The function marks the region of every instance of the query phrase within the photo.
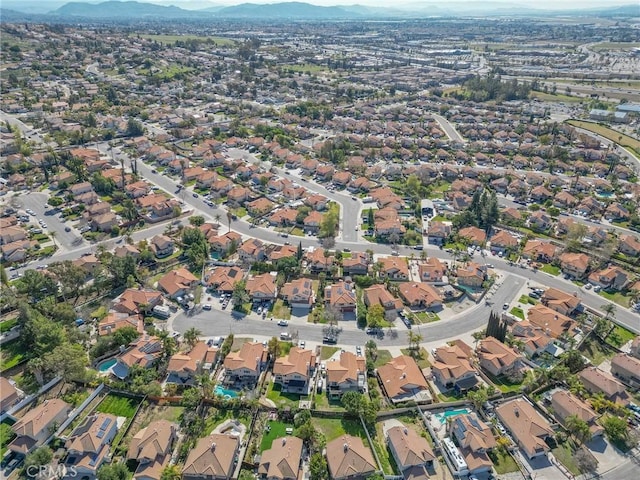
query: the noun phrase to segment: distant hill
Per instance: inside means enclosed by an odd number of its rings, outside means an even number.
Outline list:
[[[301,2],[282,2],[284,3],[264,4],[256,4],[246,3],[221,9],[216,12],[216,16],[221,17],[244,18],[256,18],[254,19],[269,18],[326,19],[351,18],[358,18],[360,14],[348,11],[342,7],[334,6],[324,7]]]
[[[198,17],[202,15],[195,11],[185,10],[175,6],[165,6],[148,3],[144,3],[133,1],[125,1],[123,2],[110,0],[102,3],[93,4],[78,2],[71,2],[66,4],[51,12],[49,14],[64,17],[105,18],[127,18],[131,19],[149,17],[156,17],[173,18]]]

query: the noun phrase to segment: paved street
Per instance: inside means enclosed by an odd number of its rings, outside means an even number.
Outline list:
[[[466,141],[459,133],[455,128],[447,119],[440,115],[434,114],[432,112],[431,116],[432,115],[440,125],[446,134],[451,140],[463,143],[466,143]]]

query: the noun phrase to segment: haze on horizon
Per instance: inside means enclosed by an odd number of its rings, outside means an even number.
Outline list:
[[[401,0],[390,6],[388,0],[294,0],[317,5],[327,6],[346,5],[363,5],[375,7],[398,8],[404,9],[419,8],[432,5],[436,6],[440,5],[444,8],[452,4],[465,4],[477,6],[489,3],[493,9],[496,3],[503,3],[510,6],[519,5],[537,9],[551,9],[555,10],[606,7],[614,7],[620,5],[629,5],[638,0],[487,0],[448,0],[444,2],[437,0]],[[247,3],[266,4],[281,3],[281,0],[135,0],[141,2],[152,3],[164,5],[173,5],[188,9],[194,9],[205,8],[209,6],[226,6]],[[41,4],[61,5],[73,1],[84,3],[101,3],[107,0],[5,0],[4,4],[35,3]]]

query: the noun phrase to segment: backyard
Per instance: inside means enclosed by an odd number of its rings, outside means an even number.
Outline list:
[[[325,418],[313,417],[312,420],[313,425],[324,434],[327,441],[328,442],[346,434],[362,438],[366,445],[367,440],[365,432],[360,421],[356,419],[342,418],[337,419],[331,418]]]
[[[580,347],[579,351],[587,357],[594,366],[600,365],[604,361],[614,356],[615,355],[615,351],[607,346],[602,344],[599,340],[591,336],[584,341]]]
[[[235,419],[248,428],[251,422],[250,414],[245,410],[235,410],[231,408],[220,408],[210,407],[207,412],[205,419],[205,426],[203,430],[202,436],[206,436],[210,435],[216,426],[228,419]]]
[[[283,423],[279,421],[269,421],[266,428],[268,429],[262,438],[260,445],[260,452],[271,448],[273,440],[286,436],[286,428],[293,428],[293,425]]]
[[[112,414],[116,416],[131,418],[133,417],[136,411],[139,401],[136,399],[109,394],[100,403],[96,409],[99,412]]]
[[[22,362],[25,358],[25,354],[24,350],[17,339],[13,341],[3,344],[0,353],[0,371],[4,371],[9,369],[17,365]]]
[[[551,450],[556,459],[560,461],[573,475],[580,475],[581,473],[578,467],[575,462],[574,458],[576,450],[571,442],[568,441],[558,445]]]
[[[285,406],[292,408],[298,408],[298,404],[301,397],[299,394],[289,393],[280,391],[282,388],[280,384],[276,384],[273,382],[269,382],[269,386],[268,388],[266,397],[270,400],[274,402],[277,407]]]
[[[606,338],[606,343],[615,347],[619,348],[635,338],[635,334],[619,325],[615,325],[614,329],[612,330]]]
[[[378,422],[376,425],[376,431],[370,433],[375,433],[375,437],[372,437],[372,441],[383,470],[386,475],[394,475],[398,473],[398,469],[392,454],[384,439],[383,426],[383,422]]]
[[[487,376],[496,387],[503,393],[520,392],[522,388],[522,382],[513,382],[503,375],[496,377],[487,372],[485,372]]]
[[[6,423],[2,423],[0,426],[0,458],[4,456],[5,451],[7,450],[7,445],[14,439],[15,435],[10,425]]]

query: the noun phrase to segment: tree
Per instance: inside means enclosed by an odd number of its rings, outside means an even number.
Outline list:
[[[409,330],[407,333],[407,339],[409,343],[409,349],[412,350],[417,350],[419,349],[419,345],[423,338],[421,334],[414,333],[413,331]]]
[[[112,463],[110,464],[105,464],[98,470],[97,475],[97,480],[127,480],[130,474],[125,464],[123,463]]]
[[[316,453],[311,456],[309,466],[310,476],[310,480],[328,480],[329,476],[328,471],[327,461],[321,453]]]
[[[246,303],[250,302],[250,297],[246,290],[246,283],[244,280],[238,282],[234,285],[232,295],[232,299],[234,303],[234,308],[239,308]]]
[[[112,284],[113,288],[118,288],[126,285],[128,277],[136,275],[136,259],[132,256],[128,256],[122,257],[112,256],[108,265],[108,270],[112,277]]]
[[[145,131],[144,127],[141,122],[138,121],[133,118],[129,118],[127,122],[126,136],[133,137],[144,135],[144,131]]]
[[[586,421],[574,414],[568,416],[565,420],[564,425],[568,432],[570,436],[574,438],[579,444],[582,444],[590,439],[591,437],[590,427]]]
[[[73,262],[66,260],[67,261],[53,263],[48,266],[48,270],[55,275],[61,287],[61,293],[64,299],[73,298],[74,306],[77,301],[81,293],[82,288],[86,282],[86,273],[83,268],[74,264]]]
[[[467,393],[466,398],[472,402],[477,411],[488,401],[489,396],[486,388],[480,388],[476,390],[472,390]]]
[[[269,340],[268,345],[268,350],[270,357],[274,362],[276,360],[275,359],[279,357],[281,351],[281,347],[280,342],[278,338],[274,336]]]
[[[612,443],[617,443],[621,442],[625,440],[628,434],[628,427],[627,423],[624,419],[611,415],[609,415],[601,422],[607,436]]]
[[[162,471],[161,475],[160,480],[180,480],[182,476],[180,469],[177,465],[167,465]]]
[[[86,352],[82,345],[75,343],[66,342],[44,355],[43,359],[44,363],[53,376],[62,376],[65,381],[72,381],[83,380],[85,377],[88,360]]]
[[[201,215],[194,215],[189,218],[189,224],[195,227],[199,227],[204,224],[205,220],[203,216]]]
[[[341,399],[341,404],[349,414],[353,416],[357,416],[362,413],[363,403],[363,395],[360,393],[352,391],[344,393]]]
[[[611,317],[615,317],[616,307],[613,303],[606,303],[608,304],[604,304],[599,308],[605,313],[605,317],[604,318],[608,320]]]
[[[568,350],[562,354],[562,358],[563,362],[568,368],[571,373],[575,373],[583,369],[585,365],[585,360],[582,355],[578,350]]]
[[[192,327],[188,329],[188,330],[184,332],[183,337],[184,339],[189,345],[192,349],[199,341],[200,337],[203,333],[198,329],[194,327]]]
[[[507,329],[507,325],[506,321],[501,321],[499,315],[491,311],[488,321],[486,332],[487,337],[491,336],[504,343],[506,337]]]
[[[381,327],[384,323],[385,319],[385,311],[383,306],[379,304],[375,304],[368,308],[366,318],[368,327],[375,328]]]
[[[36,473],[38,472],[38,469],[32,467],[38,467],[48,465],[50,464],[53,458],[53,453],[51,449],[46,446],[42,446],[37,449],[26,456],[24,464],[25,466],[25,471],[29,477],[36,477]],[[35,474],[31,474],[32,471]]]
[[[57,284],[52,277],[34,269],[29,269],[24,272],[23,277],[17,282],[17,289],[19,293],[28,295],[29,298],[32,304],[34,304],[48,296],[57,294],[58,290]]]
[[[377,359],[378,353],[378,348],[376,343],[374,340],[370,340],[366,342],[365,347],[366,356],[371,357],[374,361]]]
[[[598,463],[597,459],[586,448],[582,447],[574,455],[574,460],[579,470],[583,473],[594,473],[597,471]]]

